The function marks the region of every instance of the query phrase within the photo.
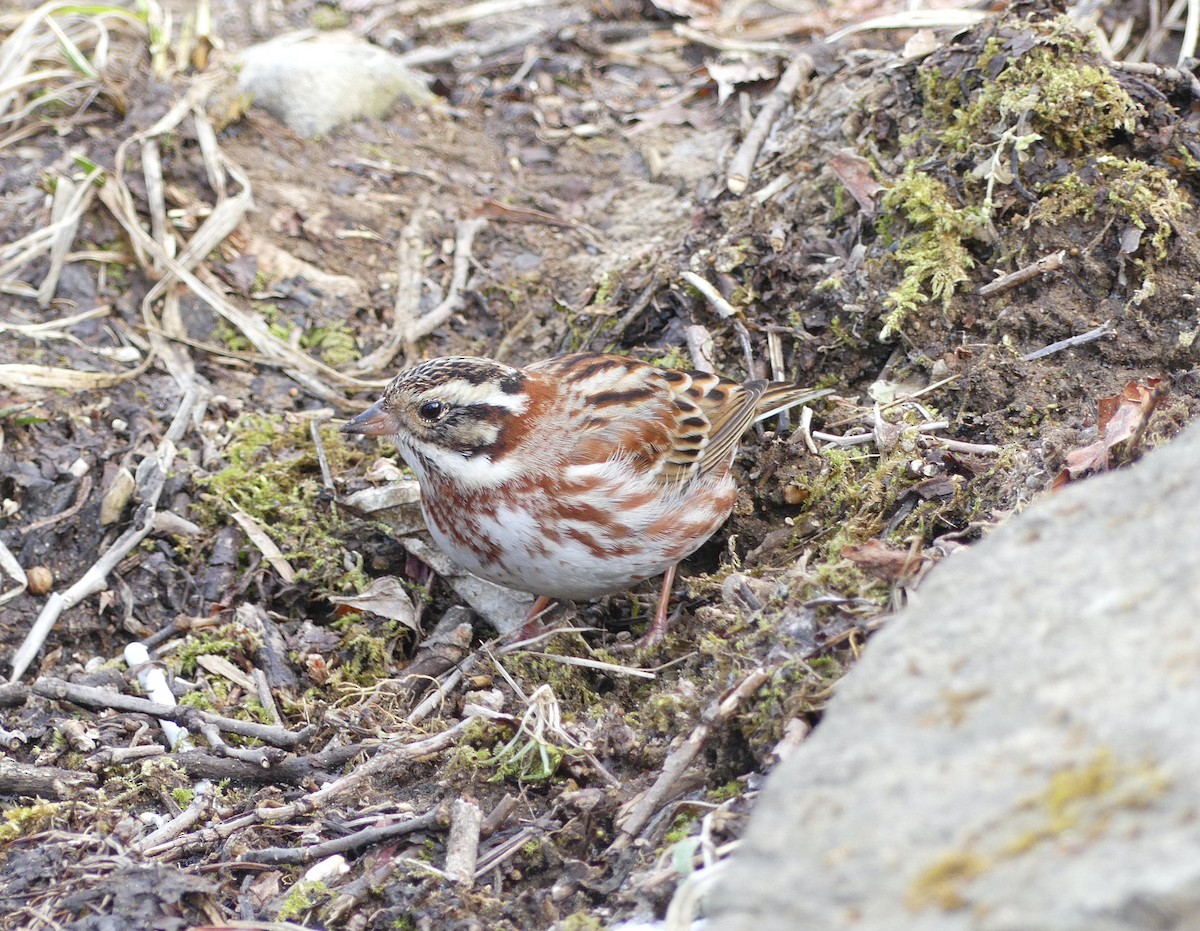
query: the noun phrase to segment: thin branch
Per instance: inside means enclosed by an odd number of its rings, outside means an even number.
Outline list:
[[[394,824],[368,828],[321,843],[297,847],[278,847],[247,851],[238,858],[240,862],[271,864],[301,864],[313,862],[337,853],[342,853],[379,843],[414,832],[438,828],[444,815],[440,805],[423,814]]]
[[[1000,277],[978,289],[976,293],[982,297],[990,297],[1011,289],[1035,277],[1057,269],[1063,265],[1066,254],[1065,250],[1059,250],[1013,272]]]
[[[1045,357],[1063,350],[1087,344],[1110,334],[1114,332],[1112,321],[1110,320],[1105,322],[1100,326],[1081,334],[1063,339],[1022,356],[1022,361],[1032,361]]]
[[[446,298],[430,312],[408,323],[406,339],[409,344],[432,332],[448,320],[452,314],[462,306],[462,292],[466,289],[474,237],[488,224],[484,218],[476,217],[459,221],[456,229],[455,250],[451,282]]]
[[[680,276],[697,291],[703,296],[720,318],[726,319],[736,316],[737,311],[717,290],[713,285],[701,276],[690,271],[683,271]]]
[[[727,175],[726,185],[731,194],[740,195],[746,190],[759,154],[778,116],[790,101],[804,77],[812,71],[814,66],[813,59],[805,52],[795,56],[780,78],[775,88],[763,102],[754,121],[730,163]]]
[[[655,783],[633,803],[618,826],[620,834],[609,849],[608,853],[618,853],[631,845],[654,814],[672,794],[683,774],[696,758],[718,724],[728,718],[769,680],[771,671],[765,667],[758,667],[750,672],[730,691],[710,704],[703,713],[700,722],[681,746],[671,753]]]
[[[269,725],[225,717],[184,705],[170,705],[120,693],[107,689],[76,684],[54,677],[42,677],[35,681],[31,691],[44,698],[95,708],[101,708],[126,713],[144,714],[157,718],[175,722],[193,730],[219,731],[259,740],[276,747],[291,748],[301,744],[315,733],[316,726],[312,724],[297,732]]]
[[[444,871],[460,885],[468,888],[474,884],[481,832],[482,813],[478,805],[472,800],[460,798],[452,803],[450,816],[451,820],[445,860]]]

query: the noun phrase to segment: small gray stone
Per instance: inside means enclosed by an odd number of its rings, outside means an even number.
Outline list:
[[[300,136],[308,138],[325,133],[337,125],[366,116],[381,117],[401,94],[417,105],[426,105],[434,98],[421,77],[384,50],[365,41],[336,34],[312,36],[303,33],[285,35],[243,51],[238,88],[252,95],[254,104],[263,107]]]
[[[1200,928],[1200,426],[1194,426],[1135,466],[1073,485],[1038,502],[986,539],[937,568],[908,607],[871,641],[862,660],[843,682],[815,732],[771,775],[742,845],[710,899],[713,931],[797,929],[875,931],[1101,931]]]

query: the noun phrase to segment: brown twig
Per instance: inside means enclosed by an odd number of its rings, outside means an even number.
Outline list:
[[[780,78],[778,84],[763,102],[750,129],[730,162],[726,184],[729,191],[736,195],[742,194],[747,188],[755,163],[776,119],[795,93],[802,80],[814,67],[813,59],[805,52],[795,56]]]
[[[238,831],[260,823],[279,823],[306,815],[327,805],[336,797],[359,788],[368,779],[386,768],[439,753],[455,745],[473,719],[466,718],[443,732],[422,740],[402,744],[390,742],[367,748],[362,747],[342,748],[330,752],[339,754],[349,750],[352,756],[365,752],[375,752],[375,757],[348,774],[293,802],[277,807],[261,807],[251,812],[146,850],[145,855],[161,859],[174,859],[228,838]],[[331,754],[322,754],[311,758],[294,758],[286,760],[272,771],[271,782],[289,781],[281,777],[291,772],[296,773],[303,769],[310,770],[305,780],[313,774],[310,760]],[[250,769],[234,761],[224,760],[196,751],[176,755],[176,759],[191,773],[197,759],[207,758],[206,762],[222,764],[227,768]],[[263,781],[263,772],[250,770],[247,774],[254,781]],[[344,765],[345,758],[339,764],[331,759],[332,765]],[[206,778],[227,778],[214,774]]]
[[[248,851],[239,856],[239,862],[270,864],[298,864],[309,863],[337,853],[341,853],[380,843],[393,838],[418,831],[440,827],[444,814],[443,806],[437,806],[425,813],[394,824],[371,827],[321,843],[297,847],[279,847]]]
[[[36,797],[51,799],[63,799],[75,797],[81,789],[97,786],[98,781],[96,775],[51,767],[29,765],[11,760],[4,756],[0,756],[0,795]]]
[[[610,854],[619,853],[630,846],[653,816],[671,795],[683,774],[696,758],[718,723],[728,719],[743,703],[768,681],[772,672],[767,667],[758,667],[749,673],[730,691],[710,704],[702,714],[701,721],[692,731],[687,740],[668,757],[658,778],[650,788],[628,808],[623,821],[618,824],[620,834],[608,850]]]
[[[210,735],[217,735],[215,747],[223,744],[219,737],[220,731],[260,740],[275,747],[292,748],[304,742],[315,732],[316,726],[311,724],[296,733],[277,727],[228,718],[186,706],[171,706],[101,688],[79,685],[54,677],[41,677],[32,685],[33,693],[44,698],[96,708],[101,708],[127,713],[145,714],[156,718],[168,720],[204,734],[211,743]]]
[[[17,528],[17,532],[23,535],[51,526],[75,516],[83,507],[86,503],[93,486],[93,480],[90,474],[85,473],[80,479],[75,501],[66,509]]]
[[[978,289],[977,294],[982,297],[991,297],[1016,287],[1023,283],[1048,272],[1056,270],[1062,266],[1065,260],[1065,250],[1059,250],[1013,272],[1000,277]]]

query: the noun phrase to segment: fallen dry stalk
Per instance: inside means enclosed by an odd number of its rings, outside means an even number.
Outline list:
[[[355,373],[362,375],[379,371],[389,365],[408,339],[408,329],[418,317],[422,287],[423,218],[429,206],[429,195],[422,195],[413,209],[406,225],[401,233],[397,253],[397,275],[396,294],[393,306],[393,324],[382,344],[371,353],[349,366]]]
[[[240,862],[268,864],[287,864],[292,865],[310,863],[337,853],[342,853],[379,843],[407,834],[440,827],[444,814],[441,805],[420,815],[392,824],[368,828],[324,842],[296,847],[278,847],[247,851],[238,858]]]
[[[216,839],[224,840],[236,832],[259,823],[279,823],[306,816],[327,806],[336,798],[359,788],[371,777],[388,769],[441,752],[455,745],[474,718],[466,717],[445,731],[424,739],[405,743],[390,741],[375,748],[375,756],[346,775],[295,801],[278,807],[262,806],[250,812],[145,850],[146,855],[158,859],[172,859],[211,843]],[[300,859],[289,862],[308,862],[326,854],[320,844],[299,855]],[[360,833],[354,847],[376,842],[382,838]],[[268,853],[270,857],[297,856],[294,852],[289,854],[280,853],[277,849]],[[392,825],[396,833],[406,833],[400,825]],[[253,852],[242,857],[248,860],[253,859]],[[411,820],[403,824],[411,825]]]
[[[472,800],[459,798],[452,802],[450,816],[450,828],[447,843],[444,871],[460,885],[467,888],[474,884],[482,822],[482,813],[478,805]]]
[[[467,288],[474,237],[487,225],[486,219],[477,217],[460,220],[456,228],[455,249],[451,281],[446,298],[430,312],[417,318],[404,321],[405,341],[410,345],[420,338],[431,333],[449,319],[452,314],[462,306],[462,292]],[[398,329],[401,323],[398,318],[396,322]]]

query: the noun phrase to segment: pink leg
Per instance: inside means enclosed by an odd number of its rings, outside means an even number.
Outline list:
[[[664,639],[669,623],[670,596],[677,566],[672,566],[664,574],[662,587],[653,620],[645,633],[636,644],[638,649],[642,649],[656,645]]]
[[[547,596],[538,596],[527,614],[524,624],[518,637],[519,640],[529,639],[543,633],[545,629],[537,617],[549,606],[551,599]]]

